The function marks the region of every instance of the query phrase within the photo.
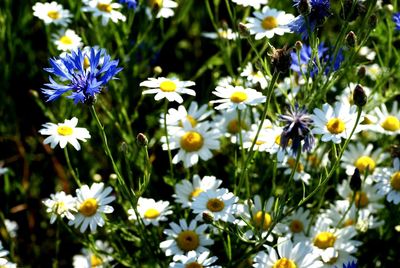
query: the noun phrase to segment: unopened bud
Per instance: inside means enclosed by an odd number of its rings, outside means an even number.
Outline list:
[[[368,25],[369,25],[371,29],[375,29],[377,25],[378,19],[376,15],[374,14],[372,14],[369,19],[368,21]]]
[[[136,140],[138,144],[138,145],[143,146],[147,146],[148,144],[148,140],[146,136],[143,133],[139,133],[136,138]]]
[[[93,180],[93,181],[97,182],[101,182],[102,180],[102,176],[100,174],[96,173],[97,174],[94,174],[92,178]]]
[[[297,9],[300,14],[304,16],[305,16],[311,13],[312,8],[309,0],[300,0],[297,5]]]
[[[290,53],[291,49],[287,49],[287,48],[286,44],[282,49],[273,49],[271,57],[271,64],[275,72],[285,73],[289,70],[291,63],[291,55]]]
[[[112,180],[117,180],[118,176],[114,173],[113,173],[109,175],[109,179]]]
[[[213,222],[214,220],[214,219],[213,215],[207,212],[203,212],[202,217],[205,223],[209,223],[209,224]]]
[[[390,148],[390,152],[391,156],[393,159],[396,158],[400,158],[400,146],[398,145],[392,145]]]
[[[32,89],[30,90],[29,91],[29,92],[32,96],[37,98],[38,96],[39,98],[39,95],[37,91]]]
[[[351,177],[350,182],[350,186],[351,190],[355,192],[360,190],[361,188],[361,183],[362,183],[359,170],[358,168],[355,168],[353,175]]]
[[[126,142],[122,142],[120,146],[120,148],[121,152],[126,153],[128,150],[128,146]]]
[[[160,74],[162,73],[162,68],[159,66],[155,66],[153,70],[155,74],[159,75]]]
[[[240,22],[238,26],[238,28],[240,36],[244,38],[248,38],[250,35],[250,31],[247,26],[243,23]]]
[[[298,51],[300,51],[301,50],[303,45],[301,41],[296,41],[295,45],[295,49]]]
[[[361,66],[358,70],[357,75],[359,79],[363,79],[364,78],[366,74],[366,70],[365,66]]]
[[[345,41],[346,39],[346,43],[349,48],[353,48],[356,47],[357,43],[357,38],[356,34],[352,31],[350,31],[346,36]]]
[[[358,106],[359,107],[364,107],[367,102],[367,96],[362,86],[358,84],[355,88],[353,92],[353,100],[354,104]]]

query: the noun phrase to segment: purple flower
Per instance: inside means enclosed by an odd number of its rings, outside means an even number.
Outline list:
[[[347,264],[343,264],[342,268],[358,268],[358,265],[356,261],[353,261],[349,262]]]
[[[314,145],[315,141],[312,133],[310,128],[313,122],[310,115],[306,111],[305,107],[299,108],[297,102],[294,107],[290,107],[290,109],[288,113],[284,115],[279,115],[278,119],[286,124],[284,127],[281,135],[280,146],[284,149],[290,145],[291,153],[296,156],[302,141],[304,141],[303,147],[303,151],[310,151]]]
[[[89,104],[93,103],[97,94],[101,92],[102,89],[106,87],[108,82],[113,79],[116,74],[122,70],[122,68],[118,67],[118,60],[111,60],[111,58],[104,49],[91,48],[86,53],[79,49],[59,58],[50,59],[51,68],[45,68],[44,70],[54,75],[58,78],[58,81],[54,80],[52,76],[49,76],[50,83],[45,84],[46,88],[42,88],[42,92],[47,96],[47,101],[52,101],[57,99],[65,93],[70,92],[72,93],[67,97],[73,99],[75,104],[79,102]]]
[[[120,0],[118,1],[122,4],[127,4],[127,7],[130,9],[134,9],[134,10],[136,9],[138,4],[136,0]]]
[[[396,26],[395,29],[400,31],[400,12],[396,12],[398,13],[394,13],[392,19]]]

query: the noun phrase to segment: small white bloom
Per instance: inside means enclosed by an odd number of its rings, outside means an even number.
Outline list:
[[[278,230],[286,236],[287,235],[294,238],[292,239],[295,241],[304,241],[306,237],[306,231],[308,230],[310,222],[310,211],[301,207],[287,217],[285,218],[279,223],[277,225]]]
[[[372,61],[374,60],[376,56],[376,52],[375,51],[371,49],[366,46],[364,46],[360,48],[359,52],[358,52],[360,56],[364,56],[367,60]]]
[[[91,231],[91,232],[95,232],[98,226],[103,227],[106,221],[103,218],[104,213],[111,213],[114,211],[113,207],[108,205],[110,203],[115,200],[115,196],[108,195],[113,191],[111,187],[104,188],[104,183],[93,183],[89,189],[88,185],[84,185],[80,188],[76,190],[77,208],[78,212],[75,216],[75,220],[70,220],[68,224],[72,225],[76,228],[81,225],[80,232],[84,233],[89,226]]]
[[[380,133],[393,136],[400,134],[400,110],[398,106],[398,102],[394,101],[392,105],[392,108],[389,113],[388,109],[385,104],[381,104],[380,109],[379,107],[375,107],[374,111],[376,118],[377,116],[377,121],[375,125],[369,126],[369,129],[373,130]]]
[[[249,105],[254,106],[265,102],[266,98],[262,93],[250,88],[244,88],[241,86],[227,86],[225,87],[217,86],[215,90],[211,93],[222,99],[212,101],[209,103],[213,103],[220,104],[214,108],[218,110],[224,109],[231,110],[239,109],[244,110]]]
[[[183,98],[179,94],[187,94],[193,96],[197,95],[194,90],[187,88],[196,84],[191,81],[181,81],[176,78],[169,79],[164,77],[160,77],[158,78],[150,78],[147,80],[140,83],[140,87],[146,87],[151,88],[143,91],[142,94],[156,94],[154,98],[157,101],[166,98],[171,102],[174,101],[181,103],[183,102]]]
[[[172,17],[175,13],[174,14],[174,9],[178,7],[178,5],[175,1],[169,0],[150,0],[148,1],[149,5],[150,6],[146,8],[146,13],[150,19],[151,17],[152,19],[152,10],[154,10],[158,11],[156,15],[156,18],[167,18]]]
[[[67,142],[68,143],[72,144],[76,150],[80,150],[81,147],[78,141],[79,140],[84,142],[91,137],[87,129],[85,128],[76,127],[78,120],[75,116],[69,120],[65,119],[64,123],[58,123],[57,125],[53,123],[48,123],[41,125],[45,128],[40,129],[39,133],[43,135],[50,135],[42,142],[45,144],[50,144],[51,148],[55,148],[58,143],[62,149],[66,146]]]
[[[107,25],[110,19],[115,23],[116,23],[120,20],[121,21],[125,21],[126,17],[120,12],[115,9],[119,9],[123,6],[122,5],[118,3],[113,3],[112,0],[83,0],[83,1],[85,5],[86,6],[82,7],[82,11],[87,12],[92,12],[94,17],[98,17],[101,16],[102,24],[103,26]]]
[[[295,18],[292,14],[287,14],[283,11],[264,6],[262,10],[253,12],[253,17],[247,18],[247,22],[246,27],[248,27],[250,34],[255,35],[255,39],[259,40],[266,37],[270,39],[275,35],[282,35],[285,33],[290,33],[291,31],[287,25],[290,22]]]
[[[17,232],[19,228],[17,222],[9,220],[10,219],[5,219],[5,222],[4,222],[8,233],[11,238],[15,238],[17,236]]]
[[[75,216],[73,215],[77,212],[77,208],[76,205],[77,201],[73,196],[69,195],[62,191],[60,191],[55,194],[51,194],[49,199],[43,200],[43,204],[47,207],[46,212],[51,214],[51,216],[50,223],[53,224],[57,218],[58,217],[62,218],[65,217],[70,220],[74,220]]]
[[[73,268],[104,268],[109,267],[110,263],[113,259],[111,255],[113,253],[113,249],[107,241],[96,240],[94,246],[95,252],[93,252],[93,248],[89,249],[86,248],[82,249],[82,255],[73,255]]]
[[[370,65],[365,65],[366,73],[367,76],[371,78],[371,79],[375,81],[381,76],[384,71],[385,70],[386,72],[386,69],[381,68],[378,64],[375,63]]]
[[[80,41],[82,40],[73,30],[69,29],[65,30],[61,30],[58,34],[53,34],[53,41],[55,45],[56,45],[58,50],[65,51],[69,51],[77,49],[81,47],[82,47],[83,43]]]
[[[238,113],[236,110],[221,110],[221,114],[216,115],[214,119],[212,124],[214,128],[219,129],[223,136],[229,139],[231,143],[238,143],[239,139],[239,131],[241,131],[244,136],[245,131],[250,129],[251,121],[251,116],[249,110],[245,110],[244,113],[241,113],[241,122],[239,122]],[[259,117],[258,113],[253,113],[255,119]]]
[[[219,39],[236,40],[239,36],[239,34],[231,29],[229,28],[225,29],[219,28],[217,32],[203,32],[201,35],[207,38],[214,39]]]
[[[377,183],[375,187],[378,192],[378,194],[382,196],[386,196],[386,200],[389,202],[393,202],[396,205],[400,203],[400,158],[395,158],[393,162],[393,168],[383,168],[380,172],[375,175],[375,179]]]
[[[302,158],[304,157],[300,157],[300,159],[296,169],[294,173],[293,179],[296,181],[302,180],[301,181],[308,185],[311,178],[311,175],[305,171],[304,163],[307,162]],[[285,156],[282,162],[278,164],[278,168],[285,168],[284,174],[288,176],[292,173],[292,171],[295,167],[296,163],[296,159],[292,157],[288,156]]]
[[[138,199],[137,210],[139,215],[141,219],[146,226],[150,224],[155,226],[159,226],[160,221],[167,221],[167,216],[173,213],[169,205],[169,202],[160,200],[156,202],[154,199],[141,197]],[[137,221],[137,216],[133,208],[128,210],[129,217],[127,219]]]
[[[222,268],[222,266],[215,265],[211,265],[219,259],[215,256],[209,257],[210,252],[208,251],[198,254],[194,251],[190,251],[185,255],[180,257],[179,261],[170,263],[168,268],[181,268],[196,267],[207,268],[205,267],[214,268]]]
[[[237,4],[245,7],[250,6],[256,9],[260,9],[261,5],[266,5],[268,2],[268,0],[233,0],[231,1]]]
[[[266,78],[262,72],[258,70],[255,70],[251,62],[248,62],[248,63],[240,74],[242,77],[246,77],[248,81],[252,83],[253,85],[257,85],[259,84],[262,89],[264,89],[268,86],[268,82]]]
[[[62,7],[62,5],[58,4],[58,3],[54,1],[50,3],[42,3],[38,2],[32,7],[34,11],[33,15],[44,21],[45,24],[50,24],[52,23],[56,25],[67,26],[67,25],[70,21],[70,19],[72,16],[70,12]]]

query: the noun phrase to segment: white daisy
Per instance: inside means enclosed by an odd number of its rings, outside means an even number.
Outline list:
[[[248,62],[244,69],[243,70],[240,74],[242,77],[246,77],[248,81],[252,83],[253,85],[257,85],[259,84],[262,89],[264,89],[268,86],[268,82],[266,78],[262,72],[258,70],[254,69],[254,68],[251,62]]]
[[[189,251],[186,255],[180,256],[179,260],[176,262],[172,262],[169,264],[169,268],[207,268],[205,267],[214,268],[222,268],[222,266],[215,265],[211,265],[214,264],[218,259],[219,258],[215,256],[209,257],[210,252],[208,251],[198,254],[194,251]]]
[[[253,149],[261,152],[266,151],[267,151],[274,146],[275,140],[271,138],[270,132],[267,130],[272,128],[272,126],[271,122],[267,119],[263,122],[263,127],[261,128]],[[243,148],[248,149],[250,149],[253,143],[257,133],[259,126],[258,124],[252,124],[250,130],[246,132],[243,138]]]
[[[343,90],[340,95],[338,95],[336,96],[336,100],[340,102],[347,102],[351,105],[355,104],[354,103],[353,98],[353,94],[354,90],[358,84],[350,82]],[[377,94],[373,94],[372,96],[372,92],[370,88],[365,86],[362,86],[363,89],[368,99],[368,103],[369,102],[377,101],[378,96]]]
[[[287,217],[286,217],[279,223],[277,225],[278,230],[286,236],[294,237],[293,238],[294,241],[301,241],[305,240],[306,235],[305,235],[307,230],[308,230],[310,222],[310,211],[307,209],[303,209],[305,208],[301,207],[292,213]]]
[[[244,25],[249,29],[251,35],[255,35],[255,39],[259,40],[265,37],[267,38],[271,38],[275,35],[282,35],[285,33],[289,33],[292,31],[286,25],[295,18],[292,14],[287,14],[283,11],[279,11],[276,9],[271,8],[265,5],[262,10],[253,12],[254,17],[247,18],[248,23]]]
[[[378,166],[386,160],[389,156],[389,154],[383,152],[383,148],[378,148],[372,152],[373,148],[373,144],[369,144],[365,147],[360,141],[355,144],[349,144],[344,153],[341,159],[341,166],[346,169],[346,174],[350,176],[353,175],[355,168],[358,168],[361,175],[364,175],[367,170],[369,175],[372,175]]]
[[[175,185],[175,194],[172,196],[175,198],[175,202],[182,204],[182,208],[191,207],[193,200],[202,192],[209,190],[216,190],[221,184],[223,180],[219,180],[214,176],[205,176],[201,179],[199,175],[195,174],[192,179],[192,183],[188,180],[183,180],[179,182]]]
[[[377,118],[377,123],[373,126],[368,129],[370,129],[383,134],[395,136],[399,134],[400,134],[400,110],[398,106],[398,102],[394,101],[392,105],[392,108],[390,112],[388,110],[385,104],[382,104],[379,109],[379,107],[375,107],[374,111]]]
[[[223,77],[218,79],[217,84],[217,86],[225,87],[232,86],[239,86],[245,84],[245,82],[241,77],[233,78],[229,76],[225,77]]]
[[[376,52],[372,49],[371,49],[366,46],[364,46],[360,48],[358,52],[360,56],[364,56],[367,60],[372,61],[374,60],[376,56]]]
[[[218,129],[210,129],[211,125],[206,122],[195,127],[193,127],[189,121],[184,121],[182,129],[178,130],[169,137],[169,146],[171,150],[179,149],[178,153],[173,157],[172,162],[175,164],[182,161],[185,168],[190,167],[198,163],[199,158],[205,161],[213,157],[211,150],[218,150],[220,147],[220,143],[219,139],[221,135]],[[161,140],[163,143],[163,149],[168,150],[165,135]]]
[[[279,267],[292,268],[315,268],[319,266],[315,264],[316,256],[312,252],[312,247],[304,242],[305,241],[293,244],[289,237],[279,237],[277,243],[277,249],[266,245],[265,247],[267,248],[268,254],[263,251],[259,252],[255,257],[253,267],[258,268],[275,268]]]
[[[148,1],[149,5],[150,6],[146,8],[146,12],[149,18],[152,18],[152,12],[153,10],[157,12],[156,17],[157,18],[165,18],[172,17],[175,13],[174,14],[174,9],[178,7],[178,5],[175,1],[169,0],[150,0]]]
[[[221,103],[214,108],[218,110],[224,109],[233,110],[237,109],[244,110],[249,105],[257,105],[265,102],[266,98],[262,93],[250,88],[244,88],[241,86],[227,86],[225,87],[217,86],[215,90],[211,93],[222,99],[212,101],[209,103]]]
[[[11,238],[15,238],[17,236],[17,232],[19,228],[17,222],[7,219],[6,218],[4,222],[8,233]]]
[[[73,255],[73,268],[102,268],[109,267],[110,263],[113,259],[111,254],[113,253],[113,249],[107,241],[96,240],[94,246],[89,249],[86,248],[82,249],[82,255]],[[92,250],[95,249],[95,252]]]
[[[381,76],[384,71],[378,64],[375,63],[370,65],[365,65],[366,73],[367,76],[371,78],[371,79],[375,81]]]
[[[386,196],[386,199],[388,202],[392,202],[396,205],[400,203],[400,158],[395,158],[393,162],[393,168],[383,168],[380,172],[375,175],[375,179],[377,183],[375,186],[377,190],[379,195]]]
[[[5,250],[2,245],[2,243],[0,240],[0,266],[6,265],[8,262],[9,261],[5,258],[3,258],[9,254],[9,251]]]
[[[69,29],[65,30],[61,30],[58,34],[53,34],[53,41],[55,45],[56,45],[58,50],[65,51],[69,51],[77,49],[81,47],[82,47],[83,43],[80,41],[82,40],[73,30]]]
[[[51,194],[49,199],[43,200],[43,204],[47,207],[46,212],[51,214],[51,216],[50,223],[53,224],[57,218],[58,217],[63,218],[65,217],[70,220],[74,220],[75,216],[74,215],[77,211],[77,206],[76,208],[77,201],[73,196],[69,195],[62,191],[60,191],[55,194]]]
[[[225,29],[219,28],[217,32],[203,32],[201,35],[207,38],[214,39],[219,39],[236,40],[239,36],[239,34],[231,29],[229,28]]]
[[[181,81],[176,78],[169,79],[164,77],[160,77],[158,78],[150,78],[147,80],[140,83],[140,86],[149,88],[151,89],[144,90],[141,94],[156,94],[154,98],[157,101],[162,99],[167,98],[169,102],[175,101],[179,103],[183,103],[183,99],[179,94],[187,94],[193,96],[197,95],[194,90],[187,88],[196,84],[191,81]]]
[[[323,105],[322,110],[315,108],[314,110],[314,114],[311,116],[314,122],[314,129],[312,130],[314,134],[322,134],[321,141],[326,142],[331,141],[337,144],[341,142],[342,138],[346,140],[349,136],[356,122],[357,112],[357,106],[351,106],[347,103],[343,102],[336,102],[334,108],[326,103]],[[356,128],[354,133],[361,131],[361,127],[358,125]],[[362,121],[362,118],[359,120]]]
[[[293,76],[289,77],[285,77],[277,86],[274,92],[276,96],[283,96],[286,103],[288,104],[292,104],[300,90],[300,85],[303,85],[299,82],[305,82],[303,81],[296,81],[296,78]]]
[[[316,149],[311,152],[307,154],[306,159],[305,169],[310,170],[315,170],[319,171],[321,167],[326,167],[330,161],[326,144],[322,143]],[[316,139],[316,144],[320,144],[319,143]]]
[[[173,222],[169,224],[172,229],[166,229],[162,232],[168,236],[166,240],[160,243],[160,248],[165,252],[166,256],[174,256],[173,259],[178,260],[182,255],[184,256],[187,252],[194,251],[199,254],[204,252],[209,251],[206,247],[212,245],[214,242],[205,232],[208,227],[207,223],[197,226],[197,220],[192,220],[189,225],[187,223],[185,219],[179,219],[179,225]]]
[[[232,2],[238,4],[236,5],[246,6],[244,7],[250,6],[256,9],[260,9],[261,5],[266,5],[268,2],[268,0],[232,0]]]
[[[89,189],[88,185],[84,185],[78,189],[76,191],[77,206],[78,212],[75,216],[75,220],[70,220],[68,224],[72,225],[76,228],[81,225],[80,232],[84,233],[89,226],[92,233],[97,230],[97,226],[104,227],[105,221],[103,218],[104,213],[111,213],[115,210],[110,206],[108,204],[115,200],[115,196],[110,196],[112,189],[111,187],[104,188],[104,183],[93,183]]]
[[[9,168],[5,167],[3,168],[0,163],[0,176],[6,174],[8,171],[9,173]]]
[[[293,177],[294,180],[297,181],[301,180],[302,181],[306,184],[308,185],[311,178],[311,176],[309,173],[305,172],[304,163],[306,162],[303,158],[303,156],[301,156]],[[284,173],[285,175],[290,176],[290,175],[295,167],[296,163],[296,159],[290,156],[285,156],[282,162],[278,163],[278,168],[285,168]]]
[[[55,148],[58,143],[62,149],[69,143],[73,145],[76,150],[80,150],[81,147],[78,141],[79,140],[84,142],[91,137],[87,129],[85,128],[76,127],[78,120],[75,116],[73,118],[69,120],[65,119],[64,123],[58,123],[57,125],[53,123],[48,123],[41,125],[45,128],[40,129],[39,133],[43,135],[50,135],[42,142],[45,144],[50,144],[51,148]]]
[[[337,186],[337,191],[340,196],[344,199],[350,201],[354,198],[353,204],[357,207],[359,211],[365,211],[369,213],[375,213],[382,209],[385,206],[381,202],[382,197],[376,191],[372,184],[366,182],[362,184],[362,188],[358,191],[356,191],[354,196],[354,191],[351,190],[350,185],[350,180],[345,180]]]
[[[141,219],[146,226],[150,224],[155,226],[159,226],[160,221],[167,221],[167,216],[173,213],[169,206],[169,202],[167,201],[160,200],[156,202],[154,199],[148,198],[139,197],[137,206],[137,210]],[[129,218],[127,219],[136,221],[137,217],[135,212],[132,208],[128,210]]]
[[[245,109],[245,112],[241,114],[241,122],[239,122],[238,116],[238,112],[235,110],[221,110],[222,113],[217,115],[214,119],[212,125],[213,123],[213,128],[219,129],[222,134],[227,138],[229,138],[231,143],[237,143],[239,136],[239,131],[242,131],[243,135],[250,127],[251,123],[251,115],[249,111]],[[258,117],[257,113],[254,117]]]
[[[356,253],[357,247],[361,245],[361,241],[352,240],[357,233],[354,227],[350,226],[343,228],[338,229],[330,227],[326,220],[320,218],[315,225],[311,227],[310,235],[312,244],[314,249],[314,254],[320,257],[320,262],[323,267],[334,267],[334,265],[338,265],[343,266],[337,262],[341,261],[340,257],[347,254]],[[324,266],[326,265],[333,265],[331,266]]]
[[[234,194],[228,191],[228,189],[223,188],[215,190],[208,190],[200,193],[198,197],[193,201],[192,206],[193,213],[198,214],[197,219],[202,219],[203,213],[210,214],[215,221],[221,220],[227,222],[233,222],[235,219],[233,215],[235,211],[235,204],[238,200],[238,197],[234,196]]]
[[[38,2],[32,7],[34,11],[33,15],[44,21],[45,24],[49,24],[53,23],[56,25],[67,26],[67,25],[70,21],[70,19],[72,16],[69,10],[63,9],[62,5],[58,4],[58,3],[54,1],[50,3],[42,3]]]
[[[98,17],[101,16],[102,24],[103,26],[107,25],[110,19],[115,23],[119,21],[125,21],[126,17],[120,12],[116,10],[122,8],[122,5],[118,3],[113,3],[112,0],[83,0],[85,6],[82,7],[82,11],[85,12],[92,12],[94,17]]]

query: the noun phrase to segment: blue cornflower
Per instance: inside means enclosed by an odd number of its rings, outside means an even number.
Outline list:
[[[308,29],[307,25],[308,23],[310,32],[314,31],[315,27],[321,24],[325,21],[325,18],[331,15],[330,10],[330,0],[309,0],[308,5],[309,3],[309,12],[303,13],[296,17],[293,21],[288,24],[288,26],[292,31],[302,35],[303,40],[304,39],[308,38]],[[303,0],[293,0],[295,8],[298,8],[300,3],[303,4]]]
[[[73,99],[75,104],[79,102],[88,104],[93,103],[97,94],[101,92],[102,88],[106,87],[107,83],[119,72],[123,69],[118,66],[118,60],[111,60],[111,58],[104,49],[90,48],[88,52],[86,53],[79,49],[58,58],[50,59],[51,68],[45,68],[46,71],[58,77],[60,83],[53,79],[52,76],[49,76],[50,83],[44,84],[49,88],[42,88],[42,92],[46,95],[48,101],[52,101],[57,99],[65,93],[71,91],[71,95],[67,97]]]
[[[400,30],[400,12],[396,12],[398,13],[394,13],[392,19],[393,21],[396,25],[395,29],[398,30]]]
[[[308,45],[303,45],[300,51],[300,63],[296,51],[292,51],[291,54],[292,62],[290,68],[294,71],[302,75],[302,72],[306,73],[309,71],[311,78],[318,74],[318,67],[315,57],[313,60],[311,59],[312,53],[312,48]],[[324,72],[325,74],[329,74],[331,70],[331,67],[333,67],[333,72],[339,69],[340,65],[344,59],[341,48],[337,55],[334,63],[332,65],[333,56],[329,47],[328,47],[322,42],[318,47],[318,55],[321,66],[325,67]],[[312,61],[311,67],[308,71],[308,66],[310,61]]]
[[[127,4],[128,8],[130,9],[134,9],[134,10],[136,9],[138,4],[136,0],[120,0],[118,1],[122,4]]]
[[[353,261],[349,262],[347,264],[343,264],[342,268],[358,268],[358,265],[356,261]]]
[[[294,107],[290,107],[290,109],[288,113],[284,115],[279,115],[278,117],[280,121],[286,124],[283,129],[281,136],[280,142],[280,146],[284,149],[290,145],[292,154],[296,156],[302,141],[304,141],[303,147],[303,151],[310,151],[314,145],[315,141],[312,132],[310,128],[313,122],[312,118],[307,112],[306,107],[299,108],[299,105],[296,103]]]

